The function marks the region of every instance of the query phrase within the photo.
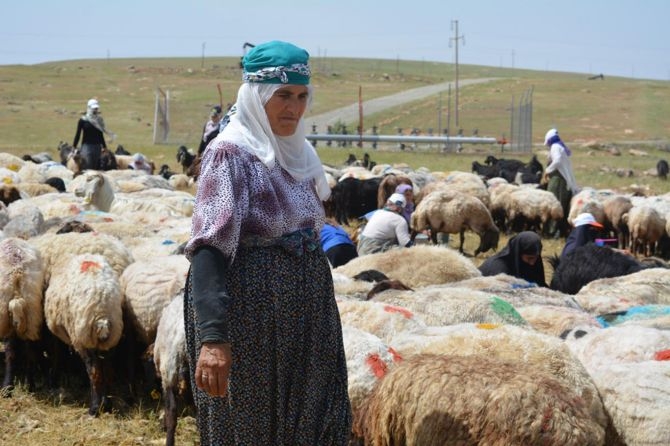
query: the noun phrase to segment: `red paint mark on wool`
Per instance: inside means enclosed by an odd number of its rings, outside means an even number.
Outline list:
[[[80,270],[83,274],[87,272],[91,269],[100,269],[101,265],[99,263],[91,261],[84,261],[81,263]]]
[[[666,361],[670,360],[670,349],[666,349],[668,350],[662,350],[655,353],[654,358],[655,360],[660,361]]]
[[[382,378],[386,373],[388,367],[386,363],[382,360],[378,354],[374,353],[367,356],[366,363],[370,368],[373,374],[378,378]]]
[[[553,411],[551,407],[547,407],[544,412],[543,414],[542,421],[541,432],[547,432],[552,428],[551,423],[553,412]]]
[[[401,355],[396,351],[392,348],[390,347],[389,346],[388,351],[392,356],[393,359],[392,359],[394,363],[399,362],[401,362],[403,359]]]
[[[390,305],[386,305],[385,307],[384,305],[384,311],[391,313],[398,313],[402,314],[405,318],[409,319],[413,318],[413,313],[410,311],[404,308]]]
[[[75,204],[71,204],[69,207],[69,209],[70,213],[75,214],[81,213],[79,212],[81,211],[80,208]]]

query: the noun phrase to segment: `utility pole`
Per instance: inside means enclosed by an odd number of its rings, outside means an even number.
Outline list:
[[[459,89],[458,84],[459,75],[458,60],[458,54],[459,40],[462,40],[464,46],[465,42],[464,34],[459,36],[458,31],[458,20],[452,20],[451,23],[452,28],[455,32],[454,37],[450,38],[449,44],[450,48],[453,41],[454,42],[455,50],[455,125],[458,130],[459,126],[459,106],[458,93]]]
[[[206,42],[203,42],[202,45],[202,49],[201,64],[201,68],[204,68],[204,66],[205,52]]]

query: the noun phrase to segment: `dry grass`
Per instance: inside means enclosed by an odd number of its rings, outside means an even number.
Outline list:
[[[90,417],[87,413],[84,391],[77,400],[70,397],[54,396],[40,392],[32,394],[19,386],[10,397],[0,398],[0,444],[7,445],[51,446],[60,445],[85,446],[92,445],[111,446],[128,445],[126,446],[163,445],[166,439],[158,415],[161,411],[159,401],[145,401],[136,406],[127,407],[115,400],[115,404],[123,409],[101,415],[96,418]],[[180,445],[198,445],[195,421],[192,415],[186,414],[179,418],[176,441]]]

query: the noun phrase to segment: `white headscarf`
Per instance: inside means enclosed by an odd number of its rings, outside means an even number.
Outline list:
[[[91,123],[95,127],[103,133],[109,135],[112,141],[113,141],[117,135],[106,128],[104,120],[99,113],[99,105],[98,101],[94,99],[90,99],[87,104],[87,110],[86,114],[81,118]]]
[[[290,136],[283,137],[274,134],[266,113],[264,107],[275,92],[286,84],[250,83],[243,83],[239,89],[235,106],[236,112],[230,116],[230,121],[221,133],[217,136],[217,140],[226,140],[239,146],[244,150],[256,156],[269,168],[273,168],[276,160],[295,180],[302,181],[312,178],[315,180],[317,194],[323,202],[331,195],[323,167],[314,148],[305,138],[306,133],[304,121],[301,117],[295,133]],[[312,91],[311,86],[307,85],[311,97]]]

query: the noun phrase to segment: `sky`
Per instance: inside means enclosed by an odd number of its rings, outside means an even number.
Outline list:
[[[454,63],[458,51],[458,63],[539,70],[572,72],[670,81],[670,0],[464,0],[457,2],[450,0],[339,0],[335,1],[315,0],[224,0],[212,1],[190,0],[113,0],[102,2],[59,0],[8,0],[3,2],[0,17],[0,65],[38,63],[63,60],[150,57],[212,57],[241,56],[244,42],[258,43],[270,40],[285,40],[307,49],[313,57],[346,57],[447,62]]]

